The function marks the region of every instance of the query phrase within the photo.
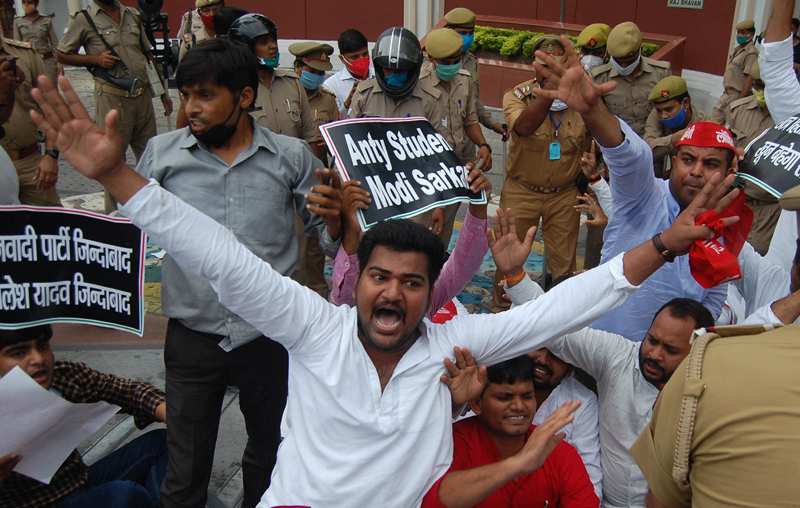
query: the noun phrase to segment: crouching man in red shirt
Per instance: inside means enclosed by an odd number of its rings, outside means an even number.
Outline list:
[[[448,508],[469,507],[485,508],[538,507],[585,508],[598,506],[599,502],[586,469],[579,455],[571,445],[561,442],[564,436],[559,430],[570,422],[580,402],[570,401],[557,410],[541,425],[537,427],[531,424],[536,410],[533,364],[526,355],[493,366],[488,369],[488,383],[482,394],[470,400],[470,405],[476,416],[453,424],[454,453],[452,465],[446,474],[435,483],[423,500],[422,508],[444,507]]]

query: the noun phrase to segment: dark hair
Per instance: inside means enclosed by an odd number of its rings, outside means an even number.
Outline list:
[[[792,26],[796,27],[800,27],[800,19],[796,18],[792,18],[791,23]]]
[[[653,320],[664,310],[668,309],[671,316],[678,319],[685,320],[692,317],[695,323],[695,328],[706,328],[714,326],[714,318],[708,309],[699,302],[695,300],[686,298],[675,298],[662,306],[656,313]]]
[[[255,100],[258,88],[258,63],[254,54],[243,45],[229,41],[225,38],[217,38],[210,40],[203,40],[189,50],[179,65],[175,73],[176,83],[179,90],[186,86],[200,85],[208,83],[218,86],[225,86],[234,94],[239,93],[247,87],[252,88]]]
[[[363,48],[368,47],[368,40],[360,31],[353,29],[348,29],[341,33],[338,39],[338,45],[339,53],[343,55],[361,50]]]
[[[382,246],[397,252],[417,252],[425,254],[428,259],[428,277],[431,288],[439,276],[443,263],[445,250],[441,239],[430,231],[424,226],[405,219],[381,221],[364,234],[357,251],[357,255],[361,271],[366,269],[374,249],[378,246]]]
[[[503,384],[513,384],[517,382],[533,382],[535,373],[533,363],[527,355],[523,355],[518,357],[505,361],[487,368],[488,383]]]
[[[231,25],[235,20],[244,15],[248,14],[247,10],[231,6],[226,6],[221,8],[215,13],[213,21],[214,29],[216,37],[226,38]]]
[[[567,273],[554,280],[548,284],[546,284],[545,293],[551,290],[558,285],[567,280],[577,275],[577,273]]]
[[[0,330],[0,349],[1,349],[23,342],[44,339],[48,341],[51,339],[53,331],[50,325],[40,325],[32,327],[10,330]]]

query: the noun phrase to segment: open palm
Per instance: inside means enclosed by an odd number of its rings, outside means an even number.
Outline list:
[[[531,248],[537,228],[533,225],[527,232],[524,242],[520,242],[517,236],[515,218],[512,209],[508,208],[506,217],[501,208],[497,210],[497,214],[493,217],[494,229],[487,229],[487,237],[494,261],[498,269],[507,276],[517,276],[531,252]]]
[[[64,99],[47,77],[41,76],[38,80],[38,88],[33,89],[31,94],[41,108],[42,114],[32,110],[30,114],[32,119],[47,138],[55,140],[55,146],[67,159],[78,170],[86,177],[95,179],[102,176],[123,162],[121,158],[122,142],[117,126],[118,112],[112,109],[105,118],[105,131],[94,124],[68,80],[64,76],[59,77],[59,84],[64,93]]]

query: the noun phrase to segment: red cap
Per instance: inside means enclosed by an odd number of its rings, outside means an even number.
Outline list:
[[[729,149],[735,151],[735,146],[733,138],[729,130],[718,124],[710,122],[697,122],[690,125],[678,143],[677,148],[683,145],[692,146]]]

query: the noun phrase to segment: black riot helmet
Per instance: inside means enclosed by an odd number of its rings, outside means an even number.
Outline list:
[[[268,18],[261,14],[247,14],[240,17],[233,22],[228,32],[228,38],[233,41],[241,43],[253,50],[255,40],[264,35],[270,34],[274,34],[277,40],[278,26]]]
[[[395,27],[386,30],[378,37],[372,51],[373,64],[376,70],[375,75],[380,87],[386,95],[395,99],[402,99],[409,95],[417,84],[423,59],[421,47],[418,39],[410,30],[400,27]],[[405,83],[400,86],[392,86],[388,84],[383,74],[382,69],[405,71],[408,73]]]

